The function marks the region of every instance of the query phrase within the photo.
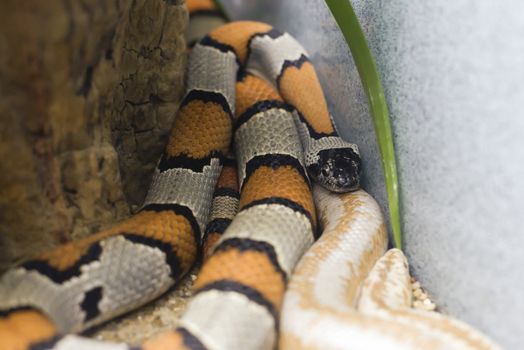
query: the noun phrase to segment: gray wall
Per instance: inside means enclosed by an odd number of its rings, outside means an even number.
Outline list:
[[[524,216],[524,117],[520,107],[524,100],[524,3],[516,0],[466,0],[420,1],[352,0],[379,68],[390,110],[398,158],[405,246],[413,271],[443,310],[479,328],[507,348],[522,348],[524,341],[524,255],[519,251],[524,244],[520,219]],[[294,35],[304,44],[316,65],[339,129],[346,137],[360,145],[365,163],[365,188],[374,195],[387,211],[382,172],[367,104],[356,69],[338,28],[322,0],[223,0],[233,18],[265,20]]]

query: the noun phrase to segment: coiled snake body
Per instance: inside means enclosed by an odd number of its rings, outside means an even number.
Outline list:
[[[482,349],[500,349],[497,345],[467,324],[438,313],[413,309],[410,277],[406,259],[399,249],[387,250],[387,234],[381,212],[375,200],[362,190],[341,195],[335,195],[315,186],[314,192],[321,225],[325,228],[322,236],[302,258],[293,274],[284,299],[280,335],[280,349]]]
[[[278,329],[283,330],[279,346],[290,349],[329,348],[329,342],[309,341],[308,329],[293,328],[302,312],[324,306],[302,296],[309,286],[300,282],[308,273],[308,256],[302,261],[296,278],[291,275],[299,259],[313,242],[318,231],[310,178],[331,191],[344,192],[358,188],[361,164],[356,146],[339,139],[332,123],[317,77],[304,49],[288,34],[278,32],[266,24],[253,22],[233,22],[212,31],[193,46],[190,54],[186,94],[176,116],[167,147],[158,164],[144,204],[139,213],[111,229],[59,247],[7,272],[0,280],[0,349],[102,349],[106,350],[129,349],[128,345],[105,343],[69,334],[80,332],[150,301],[171,287],[185,275],[197,259],[203,236],[206,259],[195,284],[195,294],[177,328],[150,340],[135,349],[271,349],[276,345]],[[374,238],[368,253],[357,257],[362,280],[385,248],[385,233]],[[199,0],[187,4],[193,13],[212,11],[211,1]],[[361,223],[359,229],[368,232],[384,224],[376,209],[373,220]],[[228,155],[233,136],[239,172]],[[325,337],[339,337],[331,328],[322,326]],[[329,288],[318,274],[319,280],[312,281],[315,288]],[[343,205],[333,209],[333,214],[354,210]],[[285,288],[291,277],[291,291],[282,305]],[[363,208],[377,206],[369,197]],[[324,321],[323,312],[317,311],[318,320]],[[348,196],[366,196],[362,191]],[[331,252],[336,255],[339,247],[333,246]],[[282,325],[279,315],[283,308]],[[357,243],[369,238],[357,238]]]

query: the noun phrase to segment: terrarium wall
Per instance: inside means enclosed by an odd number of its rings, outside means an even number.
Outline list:
[[[405,248],[414,272],[442,309],[476,326],[507,348],[517,349],[524,341],[524,334],[520,331],[524,309],[522,290],[524,286],[524,257],[519,248],[523,246],[522,224],[524,189],[524,120],[521,105],[524,100],[524,40],[523,4],[517,0],[491,1],[458,0],[454,1],[412,1],[352,0],[374,55],[382,80],[391,115],[399,168]],[[268,0],[264,1],[224,0],[224,4],[234,19],[255,19],[267,21],[293,34],[306,46],[317,68],[339,129],[346,138],[359,144],[364,161],[364,187],[376,197],[387,211],[381,166],[366,100],[356,69],[343,39],[323,0]]]

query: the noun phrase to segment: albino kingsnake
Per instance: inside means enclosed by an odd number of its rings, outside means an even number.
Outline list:
[[[308,175],[332,191],[355,190],[359,184],[360,162],[356,146],[345,142],[337,136],[314,70],[303,48],[290,36],[259,22],[234,22],[214,30],[193,46],[189,61],[187,91],[176,117],[167,147],[158,164],[144,204],[140,212],[111,229],[59,247],[8,271],[0,280],[0,349],[105,349],[270,349],[275,346],[280,328],[280,347],[284,349],[353,348],[353,336],[391,326],[391,333],[377,333],[378,342],[368,345],[411,344],[403,336],[406,328],[395,323],[404,313],[389,310],[401,306],[409,310],[409,298],[404,294],[390,302],[402,288],[407,276],[402,256],[394,251],[386,256],[383,269],[377,264],[378,282],[371,276],[361,293],[358,316],[351,300],[324,299],[311,291],[334,288],[322,273],[335,273],[325,263],[332,254],[340,260],[334,264],[350,264],[355,284],[348,285],[355,299],[360,283],[385,249],[386,238],[382,216],[374,201],[362,191],[351,194],[335,195],[316,188],[322,220],[327,222],[326,235],[301,262],[296,274],[290,277],[296,263],[313,242],[317,231],[316,213]],[[138,347],[100,342],[73,335],[61,335],[82,331],[139,306],[161,295],[185,275],[198,258],[203,234],[207,237],[205,248],[209,254],[195,284],[195,293],[177,329],[154,338]],[[445,335],[443,344],[453,345],[456,339],[472,335],[481,345],[482,337],[457,321],[439,331]],[[214,13],[211,1],[188,2],[194,18]],[[429,341],[443,316],[420,315],[420,319],[435,319],[420,344],[437,346],[442,344]],[[321,244],[342,233],[357,252],[344,256],[345,243],[331,244],[326,251]],[[233,133],[241,192],[239,201],[234,163],[227,157]],[[328,324],[347,316],[345,335]],[[400,274],[386,274],[390,259]],[[282,304],[285,288],[290,278],[290,291]],[[390,289],[394,292],[378,298],[376,293]],[[405,325],[413,327],[410,315],[406,317]],[[313,314],[313,323],[301,328],[302,322],[310,321]],[[374,304],[384,299],[387,305]]]

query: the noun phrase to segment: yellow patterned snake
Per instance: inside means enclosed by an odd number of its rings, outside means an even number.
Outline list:
[[[409,272],[406,259],[400,250],[392,249],[386,252],[387,236],[384,220],[377,204],[371,196],[361,190],[351,193],[336,195],[316,186],[314,192],[321,225],[325,227],[322,236],[302,258],[293,274],[284,298],[280,337],[280,349],[500,349],[497,345],[473,328],[459,321],[435,312],[413,309],[412,304],[412,294]]]

